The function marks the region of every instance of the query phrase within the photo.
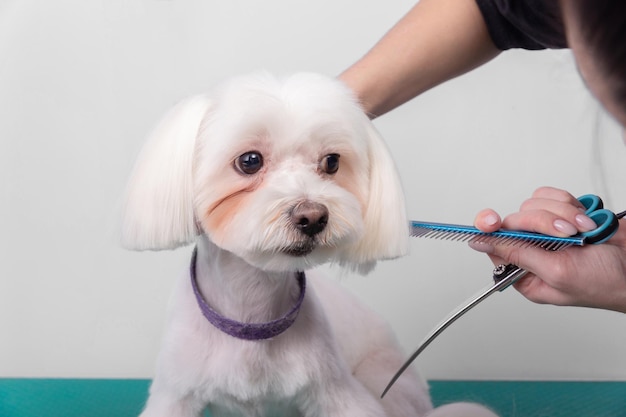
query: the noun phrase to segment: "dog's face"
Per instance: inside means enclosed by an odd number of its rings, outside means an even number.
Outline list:
[[[145,213],[154,204],[176,204],[164,218],[159,214],[147,213],[149,218],[174,224],[157,226],[148,237],[142,230],[155,228],[155,224],[143,226],[137,224],[142,214],[126,224],[133,246],[162,247],[183,243],[198,229],[220,247],[234,253],[252,265],[268,270],[301,270],[332,260],[367,268],[374,260],[401,255],[405,251],[408,234],[402,194],[394,167],[381,140],[346,88],[337,81],[312,74],[299,74],[282,81],[264,74],[234,79],[221,86],[209,97],[184,103],[166,119],[156,133],[156,144],[148,145],[131,183],[129,202],[132,215],[134,199],[143,200]],[[164,194],[157,198],[144,194],[145,187]],[[152,176],[165,177],[167,184],[155,184]],[[158,170],[173,168],[175,172],[169,176]]]
[[[302,270],[325,261],[332,255],[361,238],[364,232],[363,215],[367,207],[369,158],[364,129],[358,121],[361,116],[357,107],[333,84],[306,77],[291,79],[285,83],[264,79],[260,82],[234,80],[218,92],[215,106],[200,127],[194,163],[194,188],[196,217],[203,231],[219,246],[236,254],[255,266],[273,270]]]

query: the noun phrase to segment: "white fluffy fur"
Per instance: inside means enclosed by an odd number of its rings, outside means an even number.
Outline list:
[[[230,80],[206,96],[193,97],[174,108],[159,125],[141,153],[129,185],[123,232],[124,245],[136,249],[166,249],[197,241],[198,252],[197,273],[199,286],[209,304],[227,318],[247,322],[266,322],[284,314],[293,303],[298,289],[293,273],[327,262],[336,262],[366,272],[378,261],[406,254],[408,234],[403,195],[396,170],[386,146],[347,88],[335,80],[312,74],[298,74],[282,79],[260,74]],[[426,388],[413,371],[406,372],[382,401],[379,395],[404,358],[386,324],[348,292],[309,271],[306,297],[296,323],[283,334],[267,341],[243,341],[224,334],[206,321],[195,301],[187,273],[182,277],[171,300],[170,317],[144,417],[197,417],[207,405],[213,416],[372,417],[442,416],[447,415],[493,415],[479,407],[462,405],[433,411]],[[329,220],[321,232],[309,237],[296,228],[291,213],[301,202],[326,206]],[[237,170],[237,158],[251,150],[263,155],[263,166],[257,173],[245,174]],[[340,154],[337,173],[324,172],[322,160],[329,154]],[[294,256],[293,247],[308,248]]]
[[[338,82],[311,74],[299,74],[282,81],[263,74],[238,78],[219,86],[210,98],[206,96],[193,97],[178,104],[159,124],[139,156],[129,186],[123,226],[123,244],[130,249],[169,249],[192,243],[197,233],[197,213],[223,195],[213,195],[209,181],[229,167],[239,148],[244,150],[248,141],[253,148],[261,140],[271,141],[276,155],[298,155],[299,147],[307,146],[310,138],[320,142],[318,151],[353,147],[355,163],[359,171],[354,181],[359,188],[360,210],[364,212],[358,216],[365,226],[350,233],[364,235],[354,239],[352,245],[342,245],[340,262],[363,270],[370,269],[376,260],[399,257],[407,252],[408,230],[403,193],[393,162],[381,137],[350,95],[348,90]],[[299,178],[294,176],[295,166],[286,159],[284,164],[272,165],[272,184],[279,195],[271,195],[271,200],[285,197],[294,200],[293,192],[298,192],[303,196],[303,181],[318,182],[305,191],[321,193],[341,192],[330,182],[317,178]],[[300,168],[310,170],[310,161],[306,161]],[[209,201],[196,201],[200,192]],[[291,187],[293,191],[283,192],[283,187]],[[253,137],[271,134],[268,138]],[[295,121],[306,117],[302,124]],[[334,196],[340,202],[341,196]]]
[[[180,103],[170,111],[157,127],[136,161],[135,168],[128,186],[122,237],[125,246],[135,249],[167,249],[190,243],[197,234],[194,218],[192,173],[194,149],[199,126],[205,115],[210,103],[207,97],[197,96]]]

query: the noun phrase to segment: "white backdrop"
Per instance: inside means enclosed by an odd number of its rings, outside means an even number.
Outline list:
[[[335,76],[368,50],[412,5],[413,1],[377,2],[318,0],[314,2],[286,0],[178,0],[91,0],[0,0],[0,377],[151,377],[170,286],[187,265],[190,248],[160,253],[130,253],[116,246],[116,212],[127,175],[146,134],[171,105],[187,95],[203,91],[222,78],[263,68],[280,74],[304,69]],[[579,80],[568,51],[512,51],[471,74],[451,81],[376,121],[396,157],[406,187],[409,214],[414,219],[470,224],[477,210],[490,206],[504,214],[512,211],[539,185],[554,185],[576,194],[601,193],[610,209],[625,209],[625,151],[617,126],[597,116],[596,107]],[[626,379],[626,318],[613,312],[534,305],[511,289],[490,299],[444,333],[416,362],[426,378],[507,379]],[[490,283],[492,266],[486,256],[473,252],[463,243],[413,240],[410,256],[383,264],[366,278],[329,271],[390,320],[407,352],[415,347],[428,331],[463,301]]]

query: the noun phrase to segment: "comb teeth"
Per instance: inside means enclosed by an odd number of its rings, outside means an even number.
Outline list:
[[[460,225],[437,223],[432,223],[412,221],[410,235],[413,237],[420,237],[454,241],[471,242],[494,245],[525,247],[537,247],[552,251],[556,251],[564,249],[570,246],[580,246],[584,245],[584,237],[579,236],[567,237],[563,238],[528,232],[508,230],[502,229],[498,231],[490,233],[483,232],[473,227]]]

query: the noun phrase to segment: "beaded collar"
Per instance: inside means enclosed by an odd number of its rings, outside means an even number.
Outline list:
[[[294,322],[297,317],[305,295],[306,285],[306,278],[304,272],[297,272],[296,276],[300,289],[300,294],[294,306],[283,316],[277,319],[263,323],[242,323],[222,316],[209,306],[201,293],[197,282],[196,273],[197,247],[193,252],[190,267],[190,274],[192,287],[199,306],[206,319],[214,326],[223,332],[236,338],[254,341],[270,339],[279,335],[286,331]]]

